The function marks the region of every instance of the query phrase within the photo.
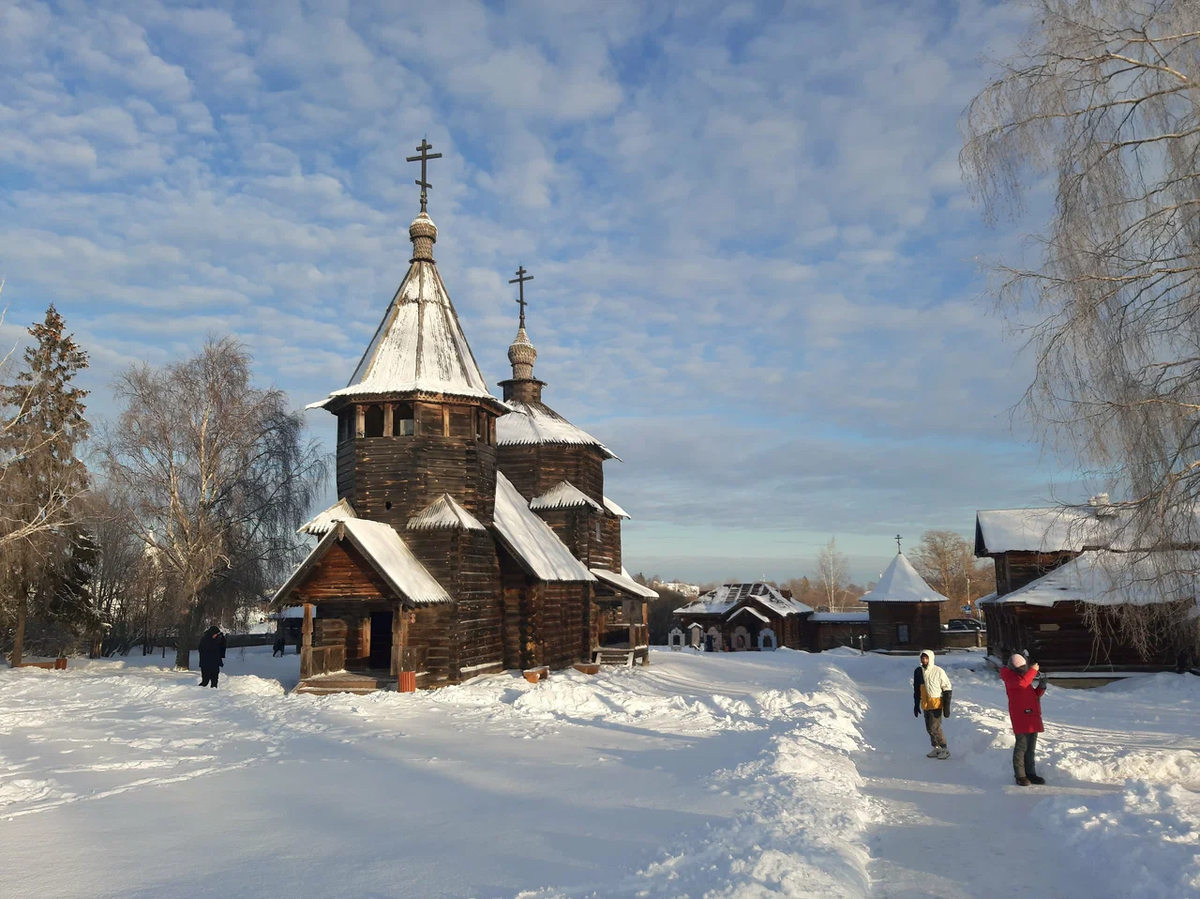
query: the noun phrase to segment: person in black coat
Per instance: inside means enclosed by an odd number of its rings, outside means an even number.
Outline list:
[[[285,636],[281,630],[277,632],[274,640],[273,649],[273,658],[277,656],[284,656],[286,647]]]
[[[198,651],[202,680],[199,685],[216,688],[218,684],[219,672],[224,662],[226,647],[226,639],[218,627],[214,625],[204,634],[199,643]]]

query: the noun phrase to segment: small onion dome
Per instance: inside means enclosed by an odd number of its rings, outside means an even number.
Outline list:
[[[520,327],[514,340],[508,350],[508,358],[513,367],[513,379],[533,379],[533,366],[537,357],[537,351],[530,341],[524,327]]]
[[[436,226],[426,212],[422,210],[409,227],[410,238],[414,246],[413,260],[423,260],[432,261],[432,245],[436,241],[438,232]]]

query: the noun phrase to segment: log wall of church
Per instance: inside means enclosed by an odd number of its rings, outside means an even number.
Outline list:
[[[540,444],[536,445],[507,445],[498,448],[498,465],[520,493],[529,500],[546,492],[565,479],[596,502],[602,504],[604,487],[603,474],[603,459],[597,448],[581,445]]]
[[[423,510],[444,493],[448,493],[485,526],[493,522],[495,492],[496,448],[473,439],[436,436],[405,436],[397,437],[359,438],[340,442],[337,452],[337,495],[350,503],[359,517],[391,524],[403,533],[409,519]]]

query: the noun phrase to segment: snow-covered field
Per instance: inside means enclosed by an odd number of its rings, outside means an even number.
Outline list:
[[[160,657],[81,663],[64,672],[0,670],[0,897],[162,896],[557,897],[973,896],[1179,897],[1200,893],[1200,678],[1159,674],[1092,691],[1049,690],[1041,770],[1051,784],[1021,789],[1012,783],[1002,687],[974,653],[942,657],[955,686],[955,714],[945,725],[954,756],[948,761],[927,760],[928,739],[911,710],[911,658],[789,652],[710,655],[656,651],[649,669],[607,670],[597,677],[562,672],[537,685],[506,675],[429,693],[315,697],[290,695],[298,674],[298,657],[273,658],[265,647],[230,651],[220,690],[200,689],[197,676],[166,670]]]

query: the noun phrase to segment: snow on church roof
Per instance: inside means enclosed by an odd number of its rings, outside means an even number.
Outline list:
[[[594,437],[571,423],[542,402],[528,403],[508,399],[507,404],[512,411],[497,420],[497,442],[499,446],[556,444],[594,446],[600,450],[604,458],[620,459]]]
[[[603,505],[614,517],[625,519],[630,519],[631,517],[626,511],[615,502],[606,496],[603,496]]]
[[[1117,552],[1105,550],[1089,550],[1026,585],[1002,596],[991,595],[980,600],[979,604],[998,604],[1019,603],[1035,606],[1049,607],[1058,602],[1075,602],[1104,606],[1128,603],[1141,606],[1181,599],[1196,599],[1198,586],[1193,572],[1200,570],[1200,553],[1187,551],[1135,552]]]
[[[343,497],[330,507],[312,518],[298,529],[296,533],[304,533],[316,536],[324,536],[337,521],[357,517],[353,509]]]
[[[698,614],[723,615],[743,601],[754,600],[771,609],[781,616],[812,613],[813,609],[800,601],[783,596],[777,589],[768,584],[759,582],[749,583],[726,584],[706,593],[674,612],[684,614]]]
[[[362,555],[398,595],[417,605],[424,605],[451,602],[450,597],[413,554],[393,527],[384,523],[355,518],[346,518],[335,522],[336,526],[331,526],[323,538],[275,595],[273,602],[286,602],[289,594],[302,582],[314,565],[322,559],[336,541],[344,538],[357,548]]]
[[[863,596],[861,601],[866,603],[877,602],[945,602],[947,598],[933,590],[925,581],[902,553],[898,553],[881,577],[874,589]]]
[[[419,513],[408,520],[407,530],[463,529],[483,531],[487,530],[480,522],[453,499],[449,493],[445,493]]]
[[[592,568],[591,571],[598,579],[621,592],[634,596],[647,599],[656,599],[660,596],[656,591],[638,583],[629,576],[627,571],[623,568],[619,574],[606,569]]]
[[[531,511],[525,500],[512,484],[501,472],[497,471],[497,479],[494,518],[495,528],[505,546],[538,579],[544,581],[593,581],[597,579],[572,554],[550,527]]]
[[[428,392],[489,399],[499,402],[490,392],[474,359],[443,281],[432,258],[416,258],[412,263],[347,386],[331,393],[326,400],[311,404],[308,408],[325,407],[333,398],[378,396],[406,392]],[[423,211],[410,229],[410,234],[416,234],[419,227],[432,230],[436,238],[436,227]]]
[[[589,506],[599,512],[604,511],[601,506],[568,481],[564,479],[548,491],[530,501],[529,507],[534,510],[562,509]]]

